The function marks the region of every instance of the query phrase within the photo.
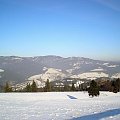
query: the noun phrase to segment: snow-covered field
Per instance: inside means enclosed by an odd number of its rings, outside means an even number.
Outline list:
[[[115,93],[105,92],[101,92],[101,96],[92,98],[89,97],[87,92],[52,92],[48,93],[43,92],[45,93],[0,93],[0,120],[64,120],[68,119],[75,120],[120,120],[120,93],[114,94]]]

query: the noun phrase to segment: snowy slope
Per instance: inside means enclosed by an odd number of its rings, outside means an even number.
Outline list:
[[[99,72],[106,71],[102,68],[100,68],[91,70],[93,72],[97,72],[98,71]]]
[[[93,80],[97,78],[104,77],[109,77],[109,75],[103,72],[88,72],[84,73],[76,75],[70,76],[73,78],[87,79]]]
[[[45,82],[46,82],[48,78],[50,82],[53,81],[59,80],[63,80],[63,79],[68,77],[75,78],[85,79],[89,80],[93,80],[97,78],[104,77],[109,77],[108,74],[107,74],[103,72],[100,71],[103,69],[96,69],[90,72],[88,72],[76,75],[72,75],[63,73],[60,69],[49,68],[45,68],[46,70],[44,74],[35,75],[28,78],[29,79],[25,82],[17,85],[16,87],[18,88],[18,86],[20,86],[19,88],[24,88],[27,84],[28,83],[32,84],[33,80],[36,82],[38,88],[43,87],[45,86]],[[97,70],[96,71],[96,72],[93,71]]]
[[[117,73],[113,75],[112,78],[120,78],[120,73]]]
[[[2,78],[1,73],[5,72],[4,71],[3,69],[0,69],[0,78]]]
[[[0,120],[49,120],[64,120],[68,119],[75,120],[119,120],[120,118],[120,93],[114,94],[115,93],[105,92],[101,92],[101,95],[98,97],[90,98],[86,92],[48,92],[44,93],[0,93]]]
[[[66,77],[67,76],[63,73],[62,72],[60,69],[48,68],[46,72],[42,74],[32,76],[29,78],[27,79],[30,80],[38,80],[47,81],[48,78],[50,81],[59,80],[62,78]]]
[[[0,72],[4,72],[4,70],[2,69],[0,69]]]
[[[46,69],[45,73],[32,76],[28,78],[28,80],[20,84],[18,84],[17,83],[16,88],[20,89],[26,87],[27,83],[28,83],[32,84],[33,80],[36,82],[38,88],[43,87],[45,86],[45,82],[46,82],[48,78],[51,83],[51,81],[60,80],[66,77],[67,75],[63,73],[60,69],[48,68],[44,68],[45,71]]]

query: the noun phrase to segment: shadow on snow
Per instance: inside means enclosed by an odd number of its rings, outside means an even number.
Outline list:
[[[77,118],[73,118],[72,120],[100,120],[100,119],[108,117],[113,116],[120,114],[120,108],[118,109],[116,109],[108,110],[104,112],[94,114],[82,116]]]
[[[70,95],[66,95],[71,99],[78,99],[75,97]]]

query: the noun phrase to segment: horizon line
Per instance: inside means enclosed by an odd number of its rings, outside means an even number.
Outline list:
[[[25,55],[27,56],[23,55],[24,56],[20,55],[0,55],[0,57],[22,57],[20,58],[24,57],[22,58],[28,57],[32,58],[37,57],[41,57],[52,56],[50,57],[54,56],[64,58],[83,58],[88,59],[101,61],[110,62],[120,62],[120,60],[109,60],[97,59],[90,57],[76,56],[65,56],[67,57],[60,55],[56,55],[52,54],[54,55],[50,54],[52,55],[34,55],[32,56],[33,55],[29,56]]]

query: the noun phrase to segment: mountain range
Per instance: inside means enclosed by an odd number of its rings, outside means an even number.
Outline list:
[[[0,84],[4,84],[7,81],[9,81],[16,84],[25,82],[26,81],[37,80],[42,83],[41,81],[45,81],[48,79],[50,79],[50,81],[59,80],[67,78],[73,78],[86,79],[90,79],[90,80],[102,77],[116,78],[120,77],[120,62],[107,61],[88,59],[90,58],[78,57],[68,57],[66,58],[58,56],[48,55],[50,56],[43,56],[29,57],[9,56],[0,56]]]

